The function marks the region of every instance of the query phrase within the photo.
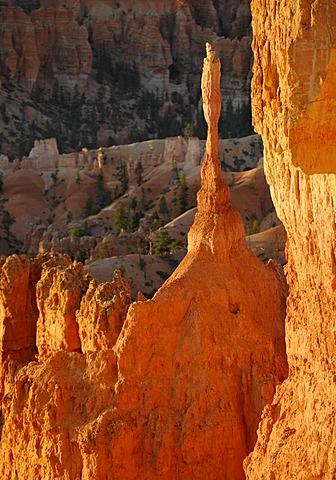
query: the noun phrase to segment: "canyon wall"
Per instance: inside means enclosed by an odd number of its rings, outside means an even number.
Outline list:
[[[220,124],[223,137],[251,134],[249,91],[251,64],[250,8],[248,0],[205,0],[171,0],[167,2],[125,0],[56,2],[51,0],[28,2],[7,0],[0,3],[0,124],[2,132],[0,139],[0,151],[13,157],[27,155],[34,139],[56,136],[62,151],[84,147],[94,148],[113,144],[182,134],[187,123],[192,123],[196,132],[205,138],[206,130],[201,110],[199,83],[203,45],[208,39],[214,42],[223,65],[222,88],[224,95],[223,114]]]
[[[252,90],[254,124],[263,137],[265,148],[265,169],[277,212],[287,231],[287,279],[289,286],[286,325],[286,342],[290,376],[277,390],[273,403],[266,407],[259,429],[257,446],[244,465],[249,480],[316,479],[336,479],[335,403],[336,399],[335,379],[336,283],[336,209],[335,117],[336,3],[331,0],[311,2],[298,0],[287,2],[252,0],[254,38],[253,47],[255,57]]]
[[[287,375],[284,335],[285,302],[287,291],[281,268],[272,262],[265,265],[245,246],[245,234],[242,221],[229,202],[229,187],[223,183],[218,158],[218,122],[221,104],[220,86],[220,62],[208,44],[202,79],[205,117],[209,126],[205,160],[202,167],[202,187],[198,194],[198,212],[189,234],[188,253],[176,270],[151,300],[140,299],[131,305],[123,323],[128,298],[127,287],[118,276],[116,293],[88,282],[78,265],[44,269],[36,286],[38,313],[36,342],[38,361],[19,366],[12,361],[7,362],[4,384],[0,471],[3,478],[42,479],[46,478],[83,479],[101,478],[136,479],[206,478],[228,480],[244,480],[243,459],[255,445],[257,428],[264,405],[271,402],[276,387]],[[72,293],[76,287],[86,292],[79,305],[79,296]],[[64,338],[70,328],[73,332],[73,344]],[[108,330],[109,340],[99,340]],[[109,297],[113,304],[105,305]],[[109,318],[115,323],[109,328]],[[98,301],[102,308],[97,312]]]

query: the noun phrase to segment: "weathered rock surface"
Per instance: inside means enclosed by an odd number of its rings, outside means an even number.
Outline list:
[[[76,318],[76,313],[79,309],[81,300],[88,287],[89,279],[83,276],[83,264],[75,264],[65,268],[59,267],[49,268],[44,270],[37,285],[37,301],[40,314],[37,323],[36,343],[39,361],[44,361],[56,352],[60,351],[77,352],[81,351],[81,344],[79,334],[79,328]]]
[[[115,271],[113,282],[103,283],[93,279],[90,283],[85,295],[82,297],[80,308],[76,315],[76,319],[79,327],[79,335],[81,347],[81,351],[84,353],[102,350],[109,350],[115,345],[121,330],[129,307],[131,302],[131,290],[129,285],[121,276],[119,271]]]
[[[93,1],[67,2],[41,2],[41,8],[25,5],[23,10],[10,1],[0,7],[0,99],[1,111],[0,124],[2,132],[0,151],[12,157],[26,155],[36,136],[42,139],[56,134],[64,151],[84,146],[98,146],[181,134],[187,122],[192,122],[204,134],[204,125],[201,119],[199,77],[204,41],[211,40],[216,42],[223,65],[222,89],[227,100],[222,107],[230,113],[229,122],[234,112],[250,133],[250,115],[248,111],[251,62],[251,50],[250,13],[248,0],[190,1],[171,0],[166,2],[131,0],[97,2]],[[227,124],[224,129],[226,136],[238,136]]]
[[[80,330],[87,353],[57,352],[42,364],[32,363],[12,374],[3,403],[4,421],[1,444],[0,471],[4,478],[14,475],[29,480],[39,478],[67,478],[162,479],[181,478],[244,479],[242,460],[253,447],[262,407],[272,399],[275,387],[287,374],[284,340],[284,324],[286,289],[281,271],[272,263],[265,265],[246,248],[243,224],[235,210],[229,204],[229,190],[219,177],[217,124],[220,108],[219,76],[221,63],[210,48],[204,62],[203,83],[204,106],[209,126],[206,158],[202,170],[202,187],[198,196],[199,209],[189,236],[189,250],[184,260],[152,300],[132,303],[114,349],[109,349],[111,343],[98,341],[98,328],[94,325],[88,328],[89,334],[84,339],[84,320],[90,300],[99,297],[92,284],[82,301],[79,318]],[[91,326],[93,317],[102,318],[93,307],[88,315]]]
[[[287,244],[289,296],[287,304],[286,341],[289,366],[289,377],[277,390],[273,402],[265,408],[259,429],[257,446],[245,463],[247,477],[252,480],[313,479],[334,479],[336,475],[335,407],[336,398],[335,379],[336,282],[335,277],[335,248],[336,194],[334,134],[335,120],[333,111],[335,102],[335,56],[336,40],[335,31],[336,6],[334,1],[317,2],[303,1],[283,2],[269,1],[265,10],[265,2],[252,1],[255,63],[252,90],[254,124],[263,137],[265,148],[265,169],[278,215],[283,222],[288,234]]]
[[[88,75],[91,71],[92,57],[92,51],[87,39],[88,35],[86,27],[80,27],[71,11],[64,8],[51,8],[34,10],[28,15],[19,7],[6,7],[2,6],[0,10],[2,42],[0,51],[1,79],[9,78],[31,89],[38,80],[42,86],[48,87],[48,78],[66,77],[72,87],[80,81],[85,85]]]
[[[6,368],[4,368],[5,363],[11,361],[23,364],[33,360],[37,352],[36,343],[36,326],[39,313],[36,300],[36,284],[40,277],[43,265],[51,266],[56,262],[60,265],[70,261],[66,256],[63,257],[46,255],[38,257],[33,261],[24,256],[13,255],[13,256],[1,260],[0,281],[1,342],[0,349],[1,358],[0,369],[0,399],[4,391],[4,386],[3,384]]]

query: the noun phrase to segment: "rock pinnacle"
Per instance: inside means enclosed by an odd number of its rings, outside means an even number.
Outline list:
[[[208,132],[206,144],[206,157],[202,167],[201,175],[202,183],[202,187],[198,195],[198,211],[201,213],[219,213],[225,211],[229,198],[229,189],[224,183],[221,178],[221,171],[218,156],[218,124],[221,107],[220,78],[221,72],[221,65],[219,60],[210,43],[206,43],[206,51],[207,55],[204,60],[201,84],[203,103],[204,116],[208,126]]]

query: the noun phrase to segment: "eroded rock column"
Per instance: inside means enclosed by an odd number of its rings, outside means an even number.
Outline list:
[[[252,88],[253,117],[256,130],[262,134],[265,148],[265,169],[278,215],[287,229],[287,277],[290,293],[287,304],[286,341],[289,364],[289,377],[278,390],[272,404],[265,409],[256,447],[245,463],[248,479],[333,479],[336,475],[335,409],[336,391],[335,377],[336,329],[336,175],[336,123],[335,119],[336,91],[336,3],[332,0],[311,2],[307,0],[287,2],[252,0],[254,38],[253,47],[255,58]]]
[[[111,347],[121,325],[121,313],[127,309],[127,290],[120,278],[114,286],[98,288],[92,282],[82,299],[76,315],[83,354],[68,350],[78,350],[77,331],[75,348],[55,331],[54,325],[62,326],[64,335],[74,326],[72,285],[81,280],[79,268],[55,269],[42,275],[40,295],[41,352],[47,360],[40,364],[32,363],[20,369],[14,376],[3,409],[5,418],[0,446],[0,475],[7,479],[12,474],[25,479],[47,478],[137,480],[205,479],[218,480],[244,480],[243,460],[255,445],[257,428],[264,405],[272,401],[275,388],[287,375],[284,336],[286,288],[281,269],[272,262],[265,266],[245,245],[245,234],[241,218],[229,203],[228,187],[222,182],[219,165],[217,125],[220,108],[219,77],[221,64],[209,46],[202,79],[205,113],[210,126],[206,159],[202,167],[202,187],[198,196],[199,209],[189,236],[188,253],[177,269],[151,300],[134,302],[130,307],[115,346]],[[114,304],[117,309],[116,316],[102,311]],[[115,301],[104,297],[117,294]]]

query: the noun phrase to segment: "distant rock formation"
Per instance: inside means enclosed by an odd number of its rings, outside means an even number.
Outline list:
[[[246,248],[243,224],[237,213],[229,204],[229,190],[220,177],[217,124],[220,110],[220,61],[209,47],[204,63],[202,86],[205,113],[209,126],[205,160],[202,169],[202,187],[198,195],[198,212],[189,235],[188,253],[177,269],[151,300],[145,301],[143,297],[131,305],[124,324],[122,320],[129,300],[129,292],[119,276],[116,280],[118,287],[105,292],[113,304],[106,306],[103,291],[88,286],[78,266],[45,270],[37,287],[38,306],[40,311],[37,336],[40,363],[32,362],[24,366],[8,362],[5,377],[0,464],[0,472],[3,478],[13,474],[27,480],[58,477],[65,478],[163,479],[179,478],[244,479],[243,459],[253,448],[262,407],[272,399],[275,388],[287,375],[284,335],[286,288],[281,269],[272,263],[265,265]],[[70,327],[75,343],[60,341],[59,333]],[[119,326],[110,327],[109,306],[118,314],[112,314]],[[77,287],[86,292],[79,306]],[[74,312],[79,325],[78,336],[74,328]],[[111,341],[99,340],[108,330]],[[118,339],[112,349],[112,337]]]
[[[227,114],[221,123],[222,134],[232,137],[251,133],[249,105],[249,87],[251,67],[251,34],[249,0],[222,0],[216,1],[183,0],[161,1],[121,0],[56,2],[52,0],[36,1],[26,5],[22,2],[5,0],[0,8],[0,29],[2,41],[0,47],[0,125],[2,133],[0,152],[13,158],[27,154],[35,138],[46,138],[57,136],[62,152],[85,147],[95,148],[116,143],[125,143],[182,134],[187,122],[192,122],[199,133],[206,134],[201,112],[199,77],[204,41],[214,41],[223,64],[222,90],[226,94],[223,109]]]
[[[91,150],[86,149],[66,154],[60,154],[55,138],[40,140],[35,140],[34,145],[28,156],[11,163],[6,156],[0,156],[0,170],[7,172],[13,170],[28,168],[39,172],[50,171],[60,168],[73,168],[84,169],[88,171],[97,170],[103,170],[104,163],[103,156],[105,155],[107,162],[116,160],[125,162],[128,170],[133,171],[139,162],[145,167],[150,166],[155,167],[165,163],[169,165],[188,163],[196,166],[201,164],[205,153],[205,141],[195,137],[188,139],[188,141],[180,136],[168,138],[164,140],[153,140],[125,145],[121,145]],[[224,170],[242,171],[256,167],[262,155],[262,143],[259,135],[251,135],[242,139],[219,139],[219,157]]]
[[[252,0],[254,40],[253,46],[255,57],[252,90],[254,124],[263,137],[265,148],[265,170],[277,212],[288,233],[287,250],[288,264],[286,268],[289,287],[286,324],[286,342],[289,365],[289,377],[277,390],[273,402],[265,408],[259,429],[257,446],[244,464],[248,480],[277,480],[318,479],[331,480],[336,478],[336,432],[335,415],[336,393],[335,385],[336,357],[335,335],[336,327],[336,247],[335,240],[336,206],[335,119],[336,5],[334,1],[315,2],[305,1],[282,2],[270,1],[266,12],[263,1]]]

